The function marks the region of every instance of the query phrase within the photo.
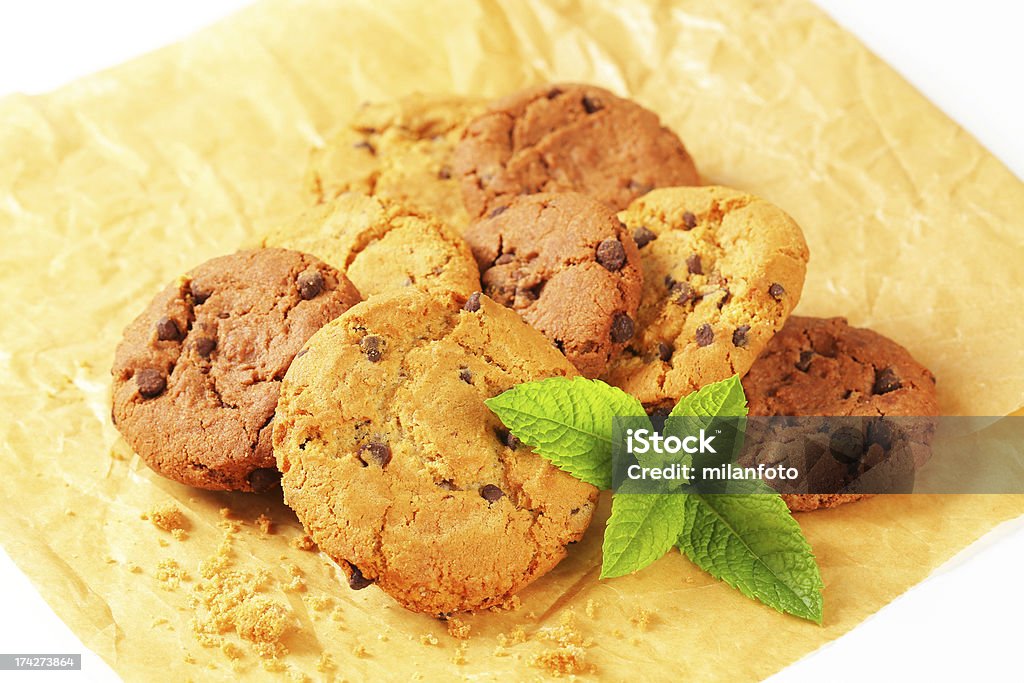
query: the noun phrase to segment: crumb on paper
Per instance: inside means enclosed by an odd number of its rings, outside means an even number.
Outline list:
[[[337,665],[330,653],[324,652],[321,655],[316,666],[317,671],[323,673],[332,672],[337,670]]]
[[[188,575],[174,559],[165,559],[158,563],[156,570],[155,575],[162,589],[170,591],[177,589],[183,580],[188,580]]]
[[[451,659],[452,664],[463,665],[467,663],[467,656],[468,643],[463,642],[458,645]]]
[[[187,532],[182,529],[172,529],[171,534],[176,540],[180,541],[184,541],[187,537]]]
[[[223,507],[219,509],[220,516],[224,519],[229,519],[232,515],[232,510],[227,507]]]
[[[596,616],[597,605],[593,599],[588,599],[584,611],[586,616],[590,619],[594,619]]]
[[[303,598],[304,603],[306,604],[307,608],[317,613],[322,613],[331,609],[334,605],[333,598],[328,596],[308,595]]]
[[[519,610],[522,604],[521,598],[517,595],[514,595],[503,602],[488,608],[493,612],[506,612]]]
[[[552,645],[531,658],[530,665],[542,669],[555,676],[591,673],[596,672],[596,667],[586,661],[587,649],[593,645],[593,639],[585,636],[577,629],[575,612],[570,609],[561,615],[558,626],[546,627],[537,630],[535,637],[539,640]]]
[[[290,563],[283,566],[288,577],[288,581],[282,585],[282,589],[287,592],[302,592],[306,591],[306,584],[303,578],[303,572],[297,565]]]
[[[244,657],[244,653],[238,645],[230,642],[226,642],[221,646],[221,650],[226,657],[230,660],[235,661]]]
[[[646,630],[656,618],[654,612],[644,607],[638,607],[630,617],[630,621],[640,630]]]
[[[265,658],[262,662],[262,668],[266,671],[272,673],[280,673],[286,671],[286,667],[283,661],[279,658],[275,656]]]
[[[352,653],[355,657],[360,658],[364,658],[369,656],[368,652],[364,645],[358,644],[353,647]]]
[[[169,623],[169,619],[162,617],[157,617],[152,621],[151,626],[155,628]]]
[[[295,537],[289,541],[291,546],[299,550],[311,552],[318,552],[318,547],[311,537],[309,535],[303,534],[303,535]]]
[[[162,530],[172,533],[176,531],[180,534],[185,534],[188,530],[190,526],[189,522],[182,510],[172,503],[168,503],[153,507],[141,515],[141,519],[150,521],[153,525]],[[174,534],[176,539],[181,540],[178,534]]]
[[[527,641],[527,635],[524,628],[521,626],[517,626],[507,634],[499,634],[497,637],[498,642],[501,647],[508,647],[514,645],[523,643]]]
[[[435,635],[431,634],[424,634],[419,637],[419,641],[422,645],[435,646],[439,644],[439,639]]]
[[[270,535],[273,530],[273,523],[271,519],[262,513],[256,518],[255,522],[257,526],[264,535]]]
[[[493,657],[504,657],[509,655],[507,648],[503,645],[498,644],[495,648],[493,652]]]
[[[447,622],[447,630],[449,635],[453,638],[460,640],[464,640],[469,638],[471,631],[471,625],[468,623],[457,617],[450,617]]]

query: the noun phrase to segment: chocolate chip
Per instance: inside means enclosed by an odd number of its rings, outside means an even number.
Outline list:
[[[200,305],[206,302],[212,294],[212,291],[203,287],[194,281],[192,281],[189,286],[190,293],[195,305]]]
[[[645,226],[641,226],[634,231],[633,236],[638,248],[642,248],[657,238],[656,234]]]
[[[439,170],[437,174],[437,178],[444,180],[450,179],[452,175],[451,167],[447,165],[443,165]]]
[[[508,210],[508,206],[502,205],[504,206],[499,206],[495,208],[488,214],[488,218],[494,218],[498,216]]]
[[[900,379],[891,367],[889,367],[875,371],[875,378],[872,389],[874,394],[884,394],[901,388],[902,386]]]
[[[453,481],[446,479],[436,482],[436,486],[444,490],[451,491],[457,490],[457,488]]]
[[[666,275],[664,278],[664,283],[666,288],[672,291],[677,283],[677,281],[670,275]]]
[[[692,288],[687,282],[677,282],[672,286],[671,290],[675,297],[674,302],[679,305],[685,304],[694,298],[694,293]]]
[[[210,356],[217,347],[217,339],[212,337],[202,336],[204,337],[198,337],[194,343],[194,347],[197,353],[204,358]]]
[[[459,378],[464,382],[468,384],[472,384],[472,372],[467,368],[461,368],[459,371]]]
[[[360,349],[366,356],[369,361],[375,363],[381,360],[383,352],[383,341],[381,337],[376,335],[367,335],[360,340]]]
[[[507,447],[515,451],[522,443],[516,436],[509,431],[504,429],[498,429],[496,434],[501,442]]]
[[[813,351],[801,351],[798,362],[794,365],[800,372],[808,372],[810,367],[813,356],[815,355]]]
[[[371,461],[382,468],[386,466],[391,460],[392,454],[390,447],[386,444],[378,441],[373,441],[360,447],[357,453],[357,457],[362,461],[364,466],[369,465]]]
[[[683,222],[686,230],[692,230],[696,225],[696,218],[694,214],[688,210],[683,213]]]
[[[281,473],[275,468],[258,468],[250,472],[247,479],[254,492],[259,493],[265,493],[277,487],[281,478]]]
[[[322,274],[318,271],[300,273],[296,281],[299,293],[303,300],[310,300],[318,296],[324,290],[324,279]]]
[[[515,260],[515,255],[511,253],[506,253],[499,255],[495,261],[494,260],[494,265],[503,265],[511,262]]]
[[[748,334],[750,330],[750,325],[742,325],[734,330],[732,338],[732,342],[735,347],[746,347],[748,343]]]
[[[473,292],[468,298],[462,309],[468,312],[477,312],[480,308],[480,302],[481,292]]]
[[[612,238],[608,238],[601,241],[597,247],[596,252],[596,258],[597,262],[608,270],[614,272],[619,270],[626,264],[626,253],[623,245],[619,240]]]
[[[549,90],[546,96],[548,100],[552,100],[562,94],[562,89],[558,88],[553,88]]]
[[[701,259],[698,254],[693,254],[686,259],[686,262],[689,272],[696,275],[703,274],[703,269]]]
[[[613,343],[623,343],[632,338],[635,330],[634,321],[626,313],[618,313],[614,317],[610,333],[610,338]]]
[[[657,348],[658,357],[662,361],[667,362],[671,360],[674,350],[672,346],[663,342],[659,342]]]
[[[480,489],[479,492],[480,496],[489,502],[495,502],[505,495],[501,489],[495,485],[491,484],[487,484]]]
[[[705,347],[711,344],[714,339],[714,333],[709,323],[705,323],[698,327],[696,331],[695,337],[698,347]]]
[[[161,341],[179,341],[182,337],[181,331],[176,322],[170,318],[165,316],[159,319],[156,324],[157,339]]]
[[[151,368],[145,368],[135,373],[135,380],[140,394],[145,398],[152,398],[161,394],[166,389],[166,380],[163,374],[158,370]]]
[[[376,155],[376,151],[374,147],[368,140],[363,140],[352,144],[352,147],[356,149],[363,149],[367,151],[372,155]]]
[[[593,98],[589,96],[584,96],[582,99],[582,104],[587,114],[592,114],[602,109],[604,105],[597,98]]]
[[[656,407],[647,409],[646,411],[649,416],[653,418],[667,418],[671,412],[672,409],[671,406],[665,406],[661,407]]]
[[[307,348],[303,348],[295,355],[295,359],[301,358],[302,357],[307,354],[309,349]]]
[[[768,292],[770,296],[780,302],[785,293],[785,289],[781,284],[777,283],[772,283],[769,288]]]
[[[365,578],[360,569],[349,562],[350,571],[349,572],[348,581],[351,589],[356,590],[361,590],[373,584],[373,580]]]

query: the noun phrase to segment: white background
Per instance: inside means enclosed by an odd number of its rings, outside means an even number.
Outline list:
[[[774,677],[772,682],[892,680],[1024,680],[1020,657],[1024,595],[1024,517],[997,529],[855,630]],[[1024,3],[1002,0],[931,2],[904,0],[816,0],[823,7],[1002,159],[1020,177],[1024,177]],[[32,2],[0,1],[0,96],[13,92],[39,93],[181,38],[247,4],[241,0],[36,0]],[[46,604],[4,552],[0,551],[0,653],[84,653],[84,672],[0,674],[2,680],[33,681],[118,680],[100,659],[88,652]]]

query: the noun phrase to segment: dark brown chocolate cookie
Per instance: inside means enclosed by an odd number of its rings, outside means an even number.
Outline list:
[[[485,293],[497,302],[517,310],[526,321],[553,342],[585,377],[598,377],[632,337],[643,284],[639,253],[631,234],[607,205],[580,193],[543,193],[516,198],[507,208],[472,225],[463,235],[476,257]]]
[[[495,102],[487,111],[469,123],[453,157],[453,170],[462,183],[463,198],[470,216],[482,216],[510,203],[519,194],[574,191],[587,193],[618,210],[624,209],[632,200],[656,187],[700,184],[693,161],[678,137],[661,123],[657,115],[635,103],[592,85],[558,84],[530,88]]]
[[[160,293],[126,331],[113,361],[113,421],[133,449],[158,473],[189,485],[214,490],[264,491],[276,486],[279,480],[271,445],[271,427],[282,379],[296,353],[314,332],[361,299],[352,284],[332,267],[305,253],[276,249],[240,252],[206,261]]]
[[[938,415],[935,378],[929,370],[915,360],[906,349],[891,340],[868,329],[851,327],[844,318],[816,318],[793,316],[770,342],[742,381],[752,416],[804,416],[925,417]],[[794,512],[834,506],[866,497],[861,494],[823,494],[819,495],[784,495],[787,504]],[[925,420],[924,434],[909,434],[910,438],[926,447],[931,435]]]

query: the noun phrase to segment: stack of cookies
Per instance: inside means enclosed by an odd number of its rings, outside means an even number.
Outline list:
[[[308,175],[311,209],[237,253],[208,261],[174,282],[129,326],[115,356],[113,420],[131,446],[159,474],[201,488],[261,492],[277,487],[320,548],[343,567],[354,589],[375,583],[409,609],[438,615],[499,605],[556,565],[587,529],[597,500],[597,490],[553,467],[508,433],[483,402],[518,384],[552,376],[600,378],[634,395],[654,414],[704,385],[740,374],[754,415],[935,415],[934,377],[897,344],[844,321],[789,317],[800,298],[809,254],[801,230],[783,210],[740,190],[702,185],[694,163],[680,139],[651,111],[596,86],[561,84],[532,88],[490,104],[466,98],[414,96],[385,105],[366,105],[312,156]],[[789,496],[792,509],[812,509],[846,502],[842,496]]]

